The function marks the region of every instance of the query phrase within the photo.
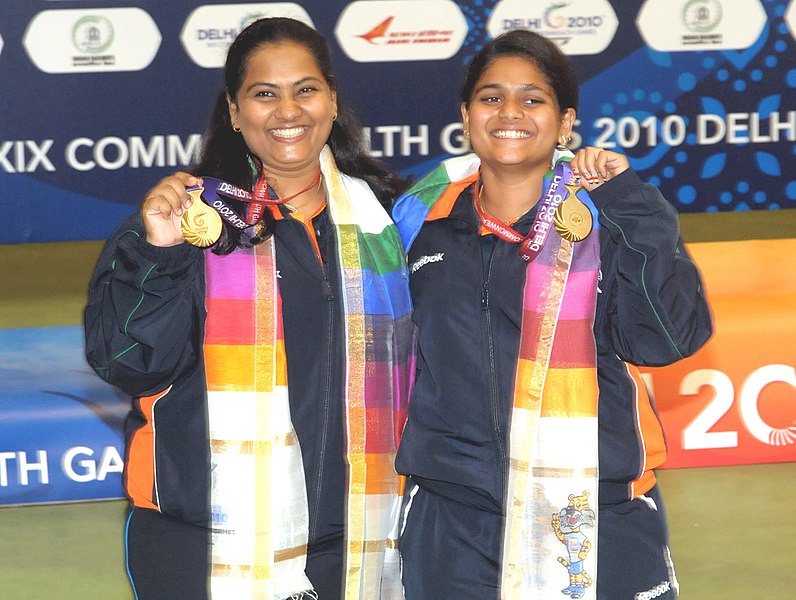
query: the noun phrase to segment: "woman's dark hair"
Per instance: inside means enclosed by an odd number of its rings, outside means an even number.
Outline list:
[[[513,30],[503,34],[488,42],[469,64],[460,96],[462,104],[469,105],[475,86],[483,73],[495,59],[506,56],[511,56],[523,58],[535,64],[544,76],[546,81],[552,87],[561,112],[570,107],[577,110],[578,105],[579,87],[574,70],[569,60],[554,42],[534,32],[526,30]]]
[[[192,170],[195,175],[220,178],[250,190],[254,183],[254,176],[248,160],[249,150],[241,134],[233,131],[226,97],[235,98],[246,73],[249,58],[263,45],[276,43],[289,42],[300,44],[310,52],[330,89],[337,92],[338,117],[333,123],[328,142],[340,170],[350,176],[361,178],[367,182],[383,206],[388,209],[393,199],[406,187],[407,182],[388,166],[372,157],[367,152],[363,130],[354,114],[342,101],[332,69],[330,53],[324,37],[314,29],[298,20],[278,17],[260,19],[247,26],[237,37],[229,48],[224,70],[225,88],[219,95],[209,123],[200,160]],[[218,254],[228,254],[244,242],[240,231],[224,223],[224,234],[213,250]],[[272,235],[275,223],[269,211],[264,211],[264,229],[258,236],[247,241],[253,244],[260,243]],[[239,210],[244,208],[233,202]]]

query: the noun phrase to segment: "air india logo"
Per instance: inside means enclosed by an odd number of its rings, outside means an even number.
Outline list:
[[[366,33],[357,36],[371,43],[375,43],[374,39],[383,38],[387,35],[388,28],[394,19],[394,16],[390,16]]]
[[[468,30],[467,23],[456,3],[449,0],[428,0],[423,2],[423,12],[417,11],[417,1],[397,0],[358,0],[348,5],[341,15],[335,30],[340,45],[349,57],[359,62],[430,60],[440,60],[450,58],[460,50]]]

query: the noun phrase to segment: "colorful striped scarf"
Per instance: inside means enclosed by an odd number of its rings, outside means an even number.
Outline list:
[[[552,230],[540,254],[527,267],[522,302],[523,312],[512,405],[509,441],[510,465],[504,512],[505,518],[501,572],[501,599],[553,598],[563,592],[574,597],[597,592],[587,589],[596,578],[598,448],[597,443],[597,398],[596,349],[593,331],[599,268],[599,226],[593,204],[582,189],[576,194],[592,211],[595,228],[584,241],[573,243],[565,240]],[[425,221],[446,216],[463,189],[478,179],[479,159],[473,154],[446,160],[395,202],[393,215],[407,250]],[[565,177],[556,193],[561,194],[570,172],[571,153],[554,155],[555,173]],[[554,175],[551,171],[545,178],[543,196],[549,190]]]
[[[306,490],[299,444],[289,416],[289,393],[274,240],[224,256],[206,253],[207,323],[204,349],[207,375],[212,471],[212,536],[211,597],[215,599],[316,597],[305,574],[308,522]],[[395,227],[365,183],[340,173],[329,149],[325,147],[320,158],[330,216],[335,228],[342,285],[345,340],[344,418],[348,475],[343,599],[402,598],[395,539],[388,539],[397,517],[399,485],[393,462],[398,438],[405,419],[409,380],[413,370],[413,335],[405,258]]]

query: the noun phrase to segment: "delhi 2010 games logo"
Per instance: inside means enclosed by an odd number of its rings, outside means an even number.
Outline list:
[[[72,32],[72,40],[74,45],[77,50],[84,53],[95,54],[106,51],[111,45],[114,39],[114,29],[110,20],[106,17],[89,15],[78,20],[73,27]]]
[[[499,0],[495,5],[487,24],[487,30],[493,38],[507,31],[515,29],[527,29],[538,33],[556,42],[567,55],[591,55],[598,54],[605,50],[614,38],[619,22],[611,3],[606,0],[553,0]]]

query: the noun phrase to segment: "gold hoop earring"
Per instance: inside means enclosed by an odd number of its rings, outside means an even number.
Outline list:
[[[469,142],[470,140],[470,134],[469,130],[463,130],[463,136],[465,140]]]
[[[557,144],[556,149],[560,151],[568,150],[570,142],[572,141],[572,137],[569,135],[565,135],[560,137]]]
[[[237,125],[233,125],[232,128],[236,133],[240,133],[241,132],[241,128],[238,126]]]
[[[332,121],[335,122],[337,120],[338,116],[338,111],[337,113],[336,109],[332,117]]]

